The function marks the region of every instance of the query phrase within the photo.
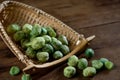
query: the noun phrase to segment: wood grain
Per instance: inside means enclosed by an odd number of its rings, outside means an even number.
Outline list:
[[[68,79],[63,76],[63,69],[66,65],[66,63],[63,64],[55,68],[51,71],[51,70],[46,73],[46,74],[42,76],[38,73],[32,75],[33,80],[120,80],[120,62],[119,64],[120,58],[119,60],[120,54],[120,49],[119,51],[120,45],[120,0],[16,0],[41,9],[54,16],[62,21],[68,25],[72,28],[79,33],[82,33],[87,37],[94,34],[96,35],[96,37],[91,43],[89,47],[93,48],[95,51],[95,55],[89,62],[94,59],[98,59],[102,57],[105,57],[109,59],[115,63],[115,65],[114,69],[110,71],[104,70],[97,73],[98,74],[93,77],[89,78],[84,78],[81,73],[83,72],[79,71],[77,72],[80,74],[75,75],[75,77]],[[1,38],[0,41],[0,80],[21,80],[22,71],[20,74],[20,75],[14,77],[9,75],[9,70],[12,65],[16,65],[20,66],[21,70],[24,66],[25,67],[12,53],[7,47],[2,40]],[[0,0],[0,2],[4,1],[5,0]],[[81,57],[81,55],[78,56]],[[40,73],[42,73],[41,70]]]

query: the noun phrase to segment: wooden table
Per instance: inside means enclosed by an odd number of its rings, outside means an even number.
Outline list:
[[[62,21],[68,25],[76,31],[85,35],[85,37],[87,37],[94,34],[96,35],[96,37],[91,43],[89,47],[93,48],[95,51],[95,56],[92,58],[91,58],[89,62],[94,59],[100,59],[101,57],[105,57],[114,62],[115,66],[113,70],[109,71],[107,70],[103,70],[97,73],[98,74],[91,78],[85,78],[82,76],[82,72],[78,74],[74,77],[70,79],[65,78],[63,75],[63,69],[66,65],[66,63],[62,64],[62,65],[55,68],[53,70],[42,76],[39,73],[35,74],[32,75],[33,80],[120,80],[120,0],[16,0],[41,9],[54,16]],[[10,66],[17,65],[22,69],[26,66],[20,62],[7,47],[4,43],[0,37],[0,80],[21,80],[21,78],[22,72],[20,75],[16,76],[10,76],[9,73]],[[5,0],[0,0],[0,2],[4,1]]]

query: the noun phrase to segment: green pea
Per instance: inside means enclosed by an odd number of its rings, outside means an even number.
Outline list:
[[[94,55],[94,50],[90,48],[89,48],[85,50],[85,56],[89,58],[93,57]]]
[[[63,57],[63,55],[61,51],[55,51],[53,55],[54,60],[55,59],[59,59]]]
[[[84,69],[83,72],[83,76],[86,77],[94,76],[96,73],[96,69],[93,67],[88,67]]]
[[[29,75],[31,74],[26,74],[24,73],[21,78],[21,80],[32,80],[31,76]]]
[[[13,76],[14,76],[20,73],[20,70],[18,66],[12,66],[10,69],[9,74]]]
[[[114,64],[110,61],[106,61],[105,63],[105,67],[109,70],[111,70],[114,66]]]
[[[93,60],[92,63],[92,67],[96,68],[97,69],[101,69],[103,67],[103,63],[99,60]]]
[[[15,24],[12,24],[7,27],[7,32],[11,34],[15,33],[16,32],[21,30],[21,27],[19,25]]]
[[[49,60],[49,53],[47,52],[38,52],[36,56],[38,57],[36,58],[40,61],[39,62],[43,63]]]
[[[78,66],[77,64],[78,69],[82,70],[86,68],[88,66],[88,62],[86,58],[82,58],[78,60]]]
[[[68,60],[67,64],[70,66],[76,67],[78,62],[78,57],[76,55],[72,55]]]
[[[76,69],[75,68],[71,66],[67,66],[66,68],[65,66],[63,73],[65,77],[69,78],[73,77],[76,73]]]

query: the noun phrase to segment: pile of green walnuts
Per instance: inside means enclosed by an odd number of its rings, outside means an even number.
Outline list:
[[[21,28],[19,25],[15,24],[12,24],[7,27],[7,32],[11,35],[13,36],[13,40],[18,44],[20,45],[22,49],[29,58],[36,59],[39,61],[37,62],[43,63],[48,61],[52,59],[53,60],[61,58],[65,55],[69,53],[70,51],[69,47],[67,46],[69,45],[66,36],[62,35],[58,35],[55,30],[51,27],[46,26],[46,27],[41,26],[38,24],[30,25],[32,24],[24,24]]]
[[[77,56],[73,55],[74,56],[71,56],[68,60],[67,64],[68,66],[64,68],[63,73],[65,77],[69,78],[73,77],[76,73],[77,71],[75,70],[81,70],[84,77],[89,77],[94,76],[97,72],[98,71],[99,71],[104,68],[110,70],[113,68],[114,64],[112,62],[105,58],[101,58],[98,60],[93,60],[91,61],[91,65],[88,64],[88,60],[85,58],[80,58],[80,60]],[[86,48],[85,55],[87,58],[92,58],[90,57],[94,56],[94,52],[93,49],[89,48],[87,50]]]

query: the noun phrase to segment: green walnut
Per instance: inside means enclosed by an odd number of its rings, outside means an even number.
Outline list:
[[[45,44],[45,46],[43,46],[42,51],[45,52],[49,52],[47,53],[52,54],[54,52],[54,48],[49,44]]]
[[[30,36],[33,37],[39,36],[41,33],[41,26],[38,24],[34,24],[32,30],[30,32]]]
[[[114,66],[113,62],[109,61],[106,61],[105,63],[105,67],[109,70],[111,70]]]
[[[88,67],[84,69],[83,72],[83,76],[86,77],[94,76],[96,73],[96,69],[93,67]]]
[[[23,31],[19,31],[17,32],[13,35],[13,39],[16,41],[20,41],[25,38],[25,33]]]
[[[61,51],[55,51],[53,54],[53,58],[55,59],[59,59],[63,57],[63,55]]]
[[[99,60],[93,60],[92,63],[92,67],[96,68],[98,70],[102,68],[103,67],[103,63]]]
[[[32,80],[31,76],[29,75],[31,74],[26,74],[24,73],[21,78],[21,80]]]
[[[43,63],[48,61],[49,59],[49,53],[47,52],[38,52],[36,56],[38,57],[36,58],[40,61],[39,62]]]
[[[43,35],[45,36],[41,36],[45,39],[45,43],[50,43],[52,40],[50,36],[46,35]]]
[[[45,41],[43,37],[35,37],[37,38],[33,38],[32,41],[25,45],[30,46],[35,50],[41,49],[45,44]]]
[[[30,58],[35,58],[36,56],[36,51],[35,51],[30,47],[29,46],[25,52],[26,55]]]
[[[62,48],[60,49],[63,54],[65,55],[69,53],[70,51],[69,47],[66,45],[61,45],[60,47]]]
[[[12,66],[10,69],[9,74],[13,76],[14,76],[20,73],[20,70],[18,66]]]
[[[47,29],[45,27],[41,27],[41,35],[47,35]]]
[[[78,60],[78,66],[77,64],[78,69],[82,70],[86,68],[88,66],[88,62],[86,58],[82,58]]]
[[[61,45],[63,44],[58,40],[57,39],[57,38],[52,37],[51,45],[53,46],[55,50],[59,50]]]
[[[63,73],[66,78],[70,78],[74,76],[76,73],[76,68],[75,68],[71,66],[67,66],[66,68],[65,66]]]
[[[76,67],[78,62],[78,57],[76,55],[72,55],[68,60],[67,64],[70,66]]]
[[[25,24],[22,28],[23,32],[27,34],[29,34],[32,30],[33,26],[32,28],[32,25],[29,24]]]
[[[61,44],[68,45],[68,41],[66,37],[67,36],[61,35],[59,35],[58,40],[59,40],[63,43]]]
[[[90,48],[89,48],[85,50],[85,56],[89,58],[93,57],[94,55],[94,50]]]
[[[52,37],[56,37],[57,34],[56,34],[55,30],[51,27],[46,27],[47,31],[48,31],[48,35]]]
[[[16,32],[21,30],[21,27],[19,25],[15,24],[12,24],[7,27],[7,32],[11,34],[17,33]]]

